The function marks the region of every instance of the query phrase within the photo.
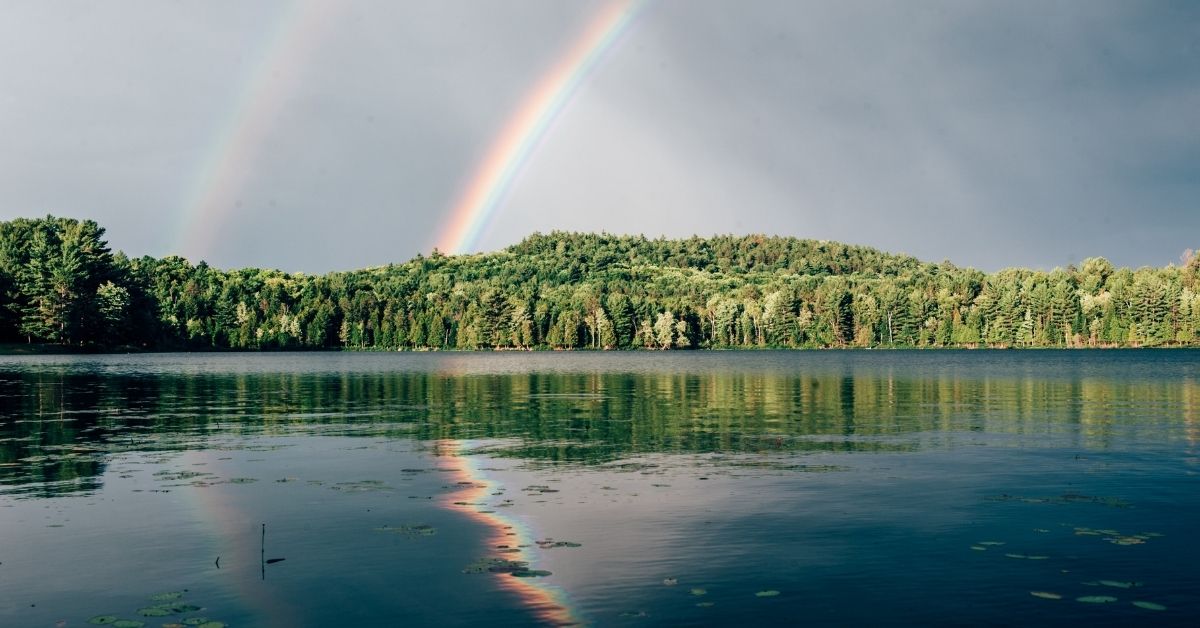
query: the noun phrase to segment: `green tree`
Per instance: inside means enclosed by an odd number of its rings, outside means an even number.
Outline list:
[[[676,330],[676,323],[672,312],[668,311],[658,314],[653,329],[653,339],[657,347],[661,349],[668,349],[673,346]]]

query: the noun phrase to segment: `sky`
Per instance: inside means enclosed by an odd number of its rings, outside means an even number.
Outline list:
[[[630,3],[593,0],[422,1],[116,0],[109,2],[11,0],[0,27],[0,220],[50,214],[97,220],[106,229],[110,245],[133,256],[178,254],[222,268],[252,266],[315,273],[402,262],[436,247],[488,252],[554,229],[672,237],[759,233],[849,242],[992,271],[1012,265],[1048,269],[1099,255],[1125,266],[1178,264],[1183,250],[1200,247],[1200,2],[842,0],[837,2],[669,0]],[[547,83],[559,99],[525,140],[524,156],[510,159],[507,184],[487,184],[486,162]],[[455,241],[449,234],[471,186],[486,188],[495,198],[473,237]],[[614,14],[626,18],[602,45],[580,48]],[[554,84],[564,66],[575,72],[569,85]]]

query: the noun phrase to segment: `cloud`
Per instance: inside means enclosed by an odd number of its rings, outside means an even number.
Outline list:
[[[481,245],[499,247],[536,230],[559,228],[670,235],[759,232],[848,241],[991,269],[1009,265],[1056,266],[1097,254],[1128,265],[1166,264],[1200,232],[1200,78],[1199,9],[1190,3],[1147,5],[1110,2],[731,2],[665,0],[653,4],[579,91],[523,171]],[[508,116],[603,4],[529,0],[520,2],[360,2],[344,5],[275,112],[236,197],[238,205],[206,256],[217,266],[265,265],[314,272],[404,260],[431,246],[460,190]],[[15,4],[0,27],[0,77],[8,87],[0,97],[0,218],[47,213],[93,217],[108,227],[113,245],[134,254],[168,254],[185,191],[235,101],[248,67],[262,59],[267,32],[296,5],[286,2],[132,2],[108,5]]]
[[[1079,5],[1066,12],[1053,7],[950,4],[797,4],[664,3],[567,114],[512,196],[512,214],[519,225],[595,224],[602,215],[621,225],[634,224],[632,217],[610,207],[637,193],[613,191],[612,171],[629,172],[621,183],[635,190],[662,190],[688,176],[691,183],[650,205],[639,203],[634,215],[671,235],[747,230],[839,239],[991,268],[1017,264],[1050,267],[1101,253],[1129,263],[1167,263],[1151,242],[1168,234],[1149,225],[1154,214],[1195,226],[1200,219],[1178,211],[1179,198],[1158,182],[1137,180],[1143,170],[1156,177],[1191,163],[1182,157],[1197,145],[1196,118],[1185,113],[1195,102],[1197,83],[1179,58],[1163,65],[1161,24],[1131,34],[1125,25],[1137,19],[1127,6]],[[622,159],[596,159],[592,186],[586,173],[595,155],[619,154],[622,146],[630,148]],[[494,245],[520,231],[496,226]],[[1129,241],[1129,232],[1148,234],[1142,244]],[[1148,66],[1161,76],[1151,82],[1143,77]],[[552,218],[537,221],[539,204]],[[601,118],[596,101],[603,101],[608,118]]]

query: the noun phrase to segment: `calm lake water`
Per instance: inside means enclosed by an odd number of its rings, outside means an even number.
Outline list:
[[[78,626],[131,619],[146,625],[317,626],[590,624],[594,625],[1196,625],[1200,620],[1200,353],[1191,351],[1045,351],[818,352],[387,354],[182,354],[0,357],[0,626]]]

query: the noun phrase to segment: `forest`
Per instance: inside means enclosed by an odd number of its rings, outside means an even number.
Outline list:
[[[560,232],[537,234],[498,252],[448,256],[438,253],[380,267],[315,275],[250,268],[225,271],[175,256],[132,258],[108,248],[104,229],[94,221],[45,216],[0,222],[0,343],[57,345],[74,350],[234,350],[295,349],[411,350],[824,348],[993,347],[1119,347],[1194,346],[1200,343],[1200,255],[1163,268],[1117,268],[1100,256],[1050,271],[1013,268],[991,273],[836,242],[756,235],[677,239]]]

